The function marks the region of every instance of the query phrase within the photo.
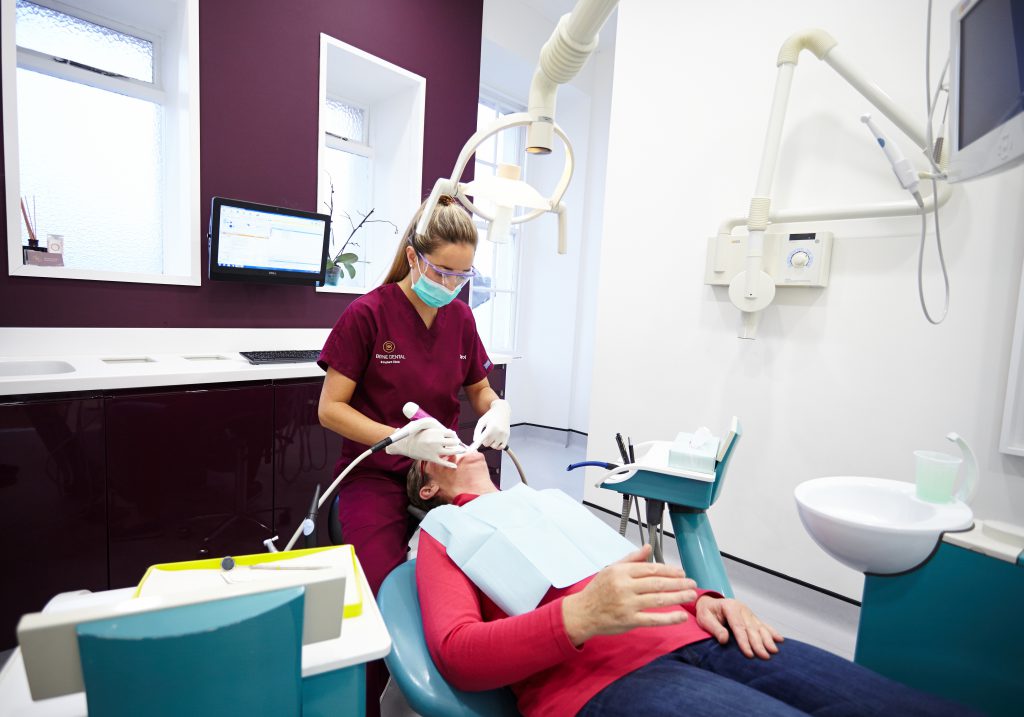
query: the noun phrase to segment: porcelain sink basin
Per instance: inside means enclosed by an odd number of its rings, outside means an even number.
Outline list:
[[[838,476],[813,479],[797,486],[795,496],[801,521],[810,535],[823,550],[844,564],[861,572],[885,575],[902,572],[916,567],[930,556],[943,532],[966,530],[973,525],[973,513],[967,505],[960,501],[944,504],[929,503],[916,498],[914,483],[868,477]]]
[[[64,361],[54,360],[6,360],[0,362],[0,378],[59,374],[75,372],[74,366]]]

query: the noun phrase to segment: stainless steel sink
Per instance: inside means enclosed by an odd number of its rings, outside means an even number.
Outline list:
[[[74,372],[75,368],[70,364],[64,361],[54,360],[0,360],[0,378],[11,377],[31,376],[61,374]]]

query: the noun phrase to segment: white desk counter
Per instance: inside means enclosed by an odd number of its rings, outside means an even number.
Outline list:
[[[363,590],[363,608],[361,616],[343,619],[340,638],[305,645],[302,649],[302,677],[306,678],[382,658],[391,651],[391,639],[364,575],[360,569],[359,575]],[[15,649],[0,673],[0,714],[4,717],[79,717],[87,715],[85,693],[80,693],[32,702],[20,649]],[[129,599],[136,589],[128,588],[95,593],[90,596],[96,600],[90,604],[100,605]]]
[[[251,350],[320,349],[329,335],[329,329],[140,329],[0,328],[0,396],[127,389],[153,387],[322,377],[324,373],[315,362],[284,364],[251,365],[237,352]],[[494,364],[506,364],[512,357],[504,355],[491,355]]]

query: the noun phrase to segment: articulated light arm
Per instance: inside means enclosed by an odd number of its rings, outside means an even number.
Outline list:
[[[550,154],[556,137],[565,144],[566,160],[562,175],[551,196],[542,201],[524,205],[531,211],[510,220],[513,225],[531,220],[548,211],[558,215],[558,252],[563,255],[567,250],[567,209],[562,200],[573,173],[574,156],[570,140],[554,121],[557,87],[574,79],[598,44],[598,32],[617,5],[618,0],[579,0],[572,12],[562,17],[543,49],[529,91],[528,111],[503,117],[473,135],[463,148],[450,177],[437,179],[415,230],[419,234],[424,234],[441,194],[456,196],[471,211],[490,222],[493,231],[497,213],[484,212],[475,202],[488,198],[507,210],[511,200],[486,195],[485,187],[477,185],[473,202],[466,196],[473,191],[460,181],[465,168],[481,143],[489,137],[503,130],[517,126],[527,126],[527,152],[535,154]],[[505,226],[507,219],[506,212],[499,226]]]
[[[579,0],[571,13],[562,17],[553,33],[542,49],[539,64],[535,71],[530,89],[528,111],[534,120],[528,128],[527,152],[546,155],[552,151],[553,133],[557,87],[572,80],[583,66],[598,43],[598,32],[617,5],[618,0]]]

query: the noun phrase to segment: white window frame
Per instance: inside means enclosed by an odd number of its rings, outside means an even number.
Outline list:
[[[497,289],[481,286],[478,291],[489,293],[493,296],[499,294],[506,294],[512,296],[511,341],[510,346],[492,346],[493,336],[489,336],[487,342],[488,348],[500,353],[515,353],[518,342],[518,334],[519,304],[523,243],[522,239],[523,223],[510,225],[511,240],[515,246],[513,253],[515,265],[513,269],[513,287],[509,289]],[[481,87],[477,103],[487,105],[502,115],[526,111],[524,107],[491,89]],[[521,168],[522,178],[525,182],[525,130],[517,128],[523,138],[522,144],[518,149],[517,154],[522,160]],[[479,231],[486,232],[489,223],[474,214],[473,220]],[[474,155],[474,163],[497,167],[489,161],[477,159]],[[470,292],[478,290],[474,285]],[[493,141],[498,142],[496,136]]]
[[[397,247],[401,232],[421,201],[426,79],[326,34],[320,34],[320,72],[318,141],[318,209],[323,210],[322,198],[327,194],[327,179],[324,170],[324,155],[328,148],[342,150],[370,158],[371,197],[380,218],[390,221],[399,227],[393,243]],[[365,113],[365,144],[328,133],[325,107],[327,98],[361,108]],[[362,285],[347,284],[344,275],[338,285],[316,287],[318,292],[362,294],[375,288],[377,281],[366,274],[367,253],[359,253],[364,270]],[[347,235],[348,226],[339,225],[334,228],[336,238],[341,234]],[[382,251],[387,258],[381,277],[391,263],[390,252]],[[342,215],[336,209],[335,222]]]
[[[179,12],[170,34],[178,35],[178,53],[184,61],[184,76],[177,78],[178,90],[174,95],[187,98],[187,106],[170,105],[163,58],[169,45],[162,36],[81,8],[48,0],[30,0],[34,3],[153,43],[154,55],[154,82],[150,83],[130,78],[114,78],[54,61],[44,54],[16,46],[16,0],[0,0],[0,57],[2,61],[3,123],[6,192],[8,273],[13,276],[199,286],[201,282],[201,241],[199,125],[199,0],[178,0]],[[162,235],[164,273],[154,274],[24,265],[22,255],[20,197],[20,174],[17,102],[17,67],[104,90],[161,104],[164,113],[163,138],[165,208]],[[82,0],[91,9],[97,0]]]

